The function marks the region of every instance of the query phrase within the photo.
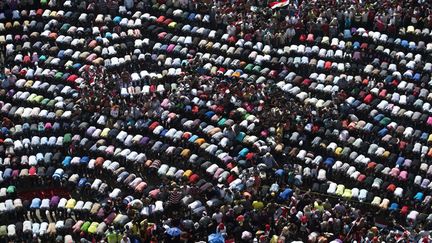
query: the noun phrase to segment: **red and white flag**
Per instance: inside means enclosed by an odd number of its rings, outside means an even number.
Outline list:
[[[289,2],[288,0],[278,0],[280,1],[276,1],[269,3],[269,7],[273,9],[277,8],[281,8],[286,6],[290,3]]]

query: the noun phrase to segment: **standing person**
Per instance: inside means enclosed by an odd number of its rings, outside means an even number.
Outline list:
[[[120,243],[131,243],[131,241],[129,237],[128,237],[125,233],[120,241]]]
[[[216,229],[216,232],[222,234],[225,238],[227,234],[226,232],[226,228],[225,225],[221,222],[222,223],[219,223]]]
[[[107,12],[107,1],[105,0],[97,0],[96,4],[97,10],[97,12],[99,12],[103,14],[106,14]]]
[[[118,1],[116,0],[108,0],[107,5],[108,9],[110,14],[114,16],[117,14],[118,10]]]
[[[9,6],[10,9],[13,10],[17,9],[18,5],[20,5],[20,1],[18,0],[7,0],[7,2]]]
[[[134,0],[124,0],[124,5],[127,10],[130,11],[134,8]]]
[[[115,231],[114,230],[111,226],[106,233],[106,236],[105,234],[108,243],[116,243],[120,242],[120,235]]]

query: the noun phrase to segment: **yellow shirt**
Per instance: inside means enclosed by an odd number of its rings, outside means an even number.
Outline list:
[[[135,223],[133,223],[131,229],[133,235],[139,235],[139,231],[140,233],[138,225]]]
[[[319,205],[316,201],[314,204],[315,211],[316,210],[322,212],[324,211],[324,209],[323,205]]]
[[[206,142],[204,138],[198,138],[195,142],[196,144],[201,145]]]
[[[263,202],[259,201],[255,201],[252,203],[252,207],[255,209],[260,209],[264,208],[264,206]]]
[[[66,208],[69,209],[73,209],[75,207],[76,201],[75,199],[69,199],[66,204]]]

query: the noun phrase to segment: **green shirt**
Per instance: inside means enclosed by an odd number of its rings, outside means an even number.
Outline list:
[[[118,233],[114,232],[108,232],[106,235],[106,236],[108,243],[115,243],[119,242],[121,237],[120,236]]]
[[[7,193],[14,193],[15,191],[15,186],[12,185],[7,188]]]
[[[91,223],[88,221],[86,221],[81,227],[81,231],[86,232],[88,231],[88,227],[89,228]]]

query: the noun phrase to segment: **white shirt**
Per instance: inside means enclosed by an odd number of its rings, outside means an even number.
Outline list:
[[[61,198],[58,204],[58,208],[64,208],[67,202],[67,199],[63,198]]]
[[[218,224],[222,222],[223,215],[220,211],[219,213],[215,213],[212,215],[212,219],[216,220],[216,221]]]
[[[130,239],[127,237],[123,237],[120,242],[121,243],[131,243]]]

